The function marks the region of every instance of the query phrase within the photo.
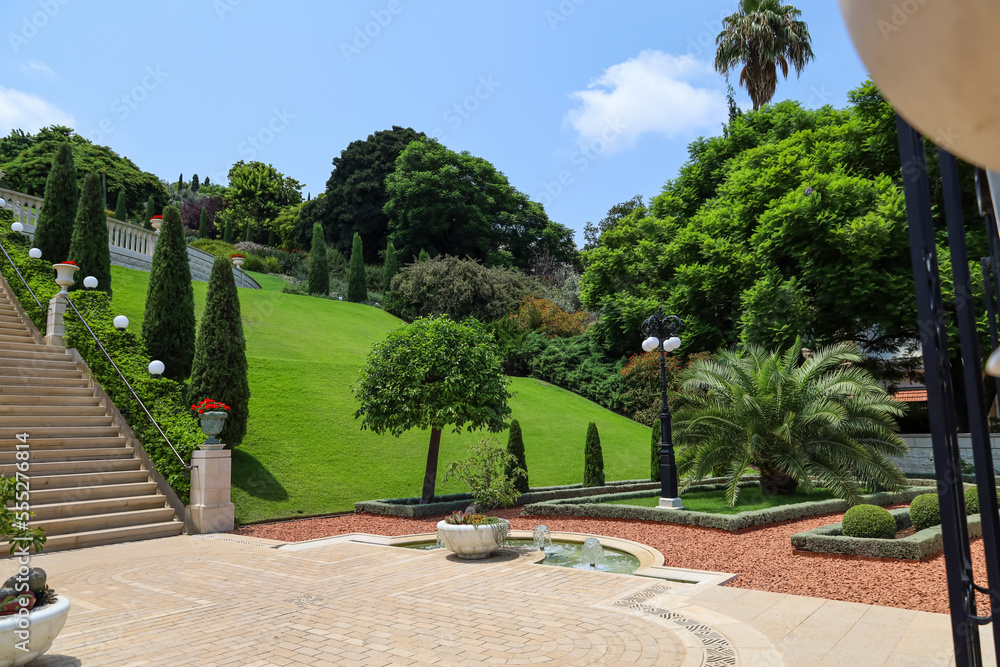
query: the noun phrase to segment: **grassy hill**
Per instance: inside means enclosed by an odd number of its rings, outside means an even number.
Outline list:
[[[354,415],[358,406],[350,390],[373,343],[401,324],[400,320],[376,308],[351,303],[280,293],[284,281],[272,276],[252,274],[264,290],[239,289],[247,346],[251,395],[248,433],[243,445],[233,453],[233,497],[239,522],[352,510],[355,500],[419,495],[430,432],[412,430],[399,438],[362,431]],[[615,414],[575,394],[534,379],[513,378],[512,416],[521,422],[532,487],[582,482],[584,445],[588,422],[595,421],[601,434],[607,480],[645,478],[649,473],[649,428]],[[112,266],[115,313],[128,315],[133,330],[140,329],[149,273]],[[454,434],[446,431],[442,437],[439,471],[451,460],[465,458],[467,447],[487,435],[481,432]],[[208,283],[194,282],[196,313],[201,316]],[[461,491],[459,484],[439,485],[438,493]],[[498,436],[505,445],[505,433]]]

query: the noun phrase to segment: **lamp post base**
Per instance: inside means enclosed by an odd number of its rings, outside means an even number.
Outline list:
[[[677,497],[675,498],[660,498],[658,506],[659,508],[668,509],[684,509],[681,497]]]

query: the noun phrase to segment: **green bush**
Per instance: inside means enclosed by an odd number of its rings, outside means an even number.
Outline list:
[[[891,539],[896,535],[896,522],[893,516],[884,508],[875,505],[861,504],[850,508],[844,515],[842,523],[842,534],[846,536],[866,538],[884,538]]]
[[[977,514],[980,512],[980,508],[978,496],[978,489],[974,486],[965,492],[965,510],[967,516]]]
[[[589,331],[580,336],[549,340],[537,334],[528,334],[523,350],[532,376],[581,395],[612,411],[621,412],[622,407],[621,392],[621,380],[617,365],[608,361],[601,350],[596,346],[593,334]]]
[[[927,493],[918,496],[910,503],[910,517],[913,525],[917,531],[923,530],[930,527],[939,525],[941,521],[940,517],[939,498],[936,493]]]
[[[190,244],[193,247],[204,251],[215,256],[229,258],[233,254],[238,252],[235,247],[231,244],[221,240],[205,239],[200,239]]]
[[[583,483],[583,487],[602,486],[605,484],[605,477],[603,455],[598,430],[596,424],[591,422],[588,427],[585,451],[585,466]]]
[[[507,453],[510,457],[505,473],[507,477],[514,480],[515,487],[519,493],[527,493],[529,489],[529,483],[522,431],[518,420],[514,419],[510,423],[507,447]],[[517,474],[519,472],[524,474]]]

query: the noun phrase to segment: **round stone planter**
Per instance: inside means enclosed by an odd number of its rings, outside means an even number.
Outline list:
[[[233,265],[237,267],[238,268],[242,267],[245,261],[245,258],[237,257],[233,257],[232,260]]]
[[[68,287],[73,285],[75,278],[75,274],[80,268],[72,264],[59,263],[51,265],[56,272],[56,277],[55,282],[61,287],[61,293],[67,293]]]
[[[150,224],[153,228],[155,232],[159,232],[162,225],[162,218],[150,218]]]
[[[209,450],[222,449],[225,445],[216,438],[221,432],[224,426],[228,413],[224,411],[211,411],[200,414],[200,427],[208,438],[205,442],[198,446],[202,449]]]
[[[449,524],[442,520],[437,524],[438,534],[445,547],[463,559],[484,559],[500,548],[494,536],[494,531],[491,525],[474,526],[470,525],[457,525]],[[506,525],[508,532],[510,527],[508,520],[500,519],[501,523]]]
[[[30,612],[28,616],[30,624],[27,628],[19,628],[19,621],[23,617],[16,614],[0,617],[0,667],[10,667],[28,664],[48,650],[66,622],[70,608],[70,601],[60,594],[55,602]],[[26,646],[28,651],[22,650],[16,646],[24,641],[16,632],[29,632]]]

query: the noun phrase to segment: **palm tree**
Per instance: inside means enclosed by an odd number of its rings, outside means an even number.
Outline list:
[[[724,19],[724,29],[717,37],[716,70],[728,78],[730,72],[743,62],[739,84],[747,89],[756,111],[774,97],[777,82],[777,69],[779,65],[786,80],[790,64],[799,76],[807,62],[814,58],[806,23],[796,19],[802,12],[791,5],[783,5],[777,0],[741,0],[739,11]]]
[[[902,404],[892,399],[867,371],[855,365],[863,359],[853,343],[839,343],[819,350],[803,360],[800,339],[789,350],[769,352],[758,346],[747,346],[744,352],[723,351],[716,360],[696,361],[684,372],[681,397],[684,404],[676,413],[677,441],[683,448],[678,457],[678,470],[695,482],[720,471],[726,478],[727,502],[735,506],[741,477],[755,470],[759,472],[761,488],[765,493],[792,493],[799,487],[808,492],[819,486],[854,504],[864,488],[894,490],[905,482],[901,471],[888,457],[904,455],[908,448],[896,432],[896,418],[904,412]]]

